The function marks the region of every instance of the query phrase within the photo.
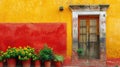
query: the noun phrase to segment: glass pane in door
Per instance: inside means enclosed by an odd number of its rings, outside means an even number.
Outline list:
[[[78,36],[79,43],[78,41],[79,45],[78,43],[78,48],[83,48],[84,52],[85,54],[85,52],[87,48],[86,49],[87,39],[87,27],[86,20],[82,19],[83,20],[80,20],[79,26],[78,31],[79,29],[79,36],[78,34],[79,38]],[[86,57],[84,53],[81,57],[82,58]]]

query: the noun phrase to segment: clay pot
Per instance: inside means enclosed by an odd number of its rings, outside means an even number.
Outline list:
[[[58,62],[55,62],[55,67],[62,67],[62,63],[60,61],[56,61]]]
[[[14,58],[10,58],[8,59],[7,60],[7,66],[10,67],[16,67],[16,59]]]
[[[30,67],[31,65],[31,59],[27,60],[24,60],[22,61],[23,67]]]
[[[35,67],[41,67],[41,62],[39,60],[35,60],[34,63]]]
[[[45,67],[51,67],[51,61],[45,61],[44,63]]]
[[[0,61],[0,67],[3,67],[3,63],[4,62]]]

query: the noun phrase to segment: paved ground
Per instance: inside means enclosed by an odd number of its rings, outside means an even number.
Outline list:
[[[78,57],[77,53],[73,51],[72,60],[70,66],[65,66],[68,67],[107,67],[106,64],[106,62],[98,59],[88,59],[90,60],[86,59],[78,59]]]

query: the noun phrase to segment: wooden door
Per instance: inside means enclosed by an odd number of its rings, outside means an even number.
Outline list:
[[[79,16],[78,19],[78,41],[79,39],[78,44],[78,48],[83,48],[83,56],[82,54],[81,58],[86,59],[98,59],[99,57],[99,51],[100,53],[99,48],[99,16]]]

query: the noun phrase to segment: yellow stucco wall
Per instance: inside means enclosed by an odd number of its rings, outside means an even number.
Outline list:
[[[106,25],[107,32],[106,36],[107,40],[106,41],[107,57],[112,58],[120,58],[120,29],[119,31],[120,23],[120,0],[0,0],[0,22],[3,23],[14,23],[12,22],[21,23],[25,23],[29,22],[34,23],[47,23],[49,22],[54,23],[59,22],[68,24],[67,25],[67,55],[70,56],[71,56],[72,44],[72,26],[72,16],[71,12],[68,7],[71,4],[92,4],[90,5],[97,4],[109,4],[110,6],[108,10],[107,11],[107,27]],[[60,5],[64,6],[64,11],[62,12],[59,11],[59,6],[62,6]]]

